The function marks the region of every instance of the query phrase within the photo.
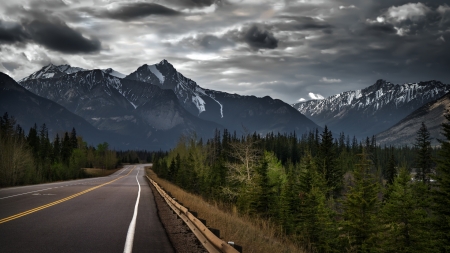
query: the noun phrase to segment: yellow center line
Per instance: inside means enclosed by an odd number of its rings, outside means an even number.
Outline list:
[[[59,200],[52,202],[48,204],[37,207],[24,212],[19,213],[2,219],[0,219],[0,224],[3,223],[19,218],[24,216],[44,209],[58,204],[74,198],[104,186],[114,182],[124,177],[129,175],[134,169],[134,166],[127,174],[113,180],[97,186],[88,189]]]

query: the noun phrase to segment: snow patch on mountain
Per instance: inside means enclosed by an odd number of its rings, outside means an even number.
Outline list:
[[[199,96],[197,95],[199,94],[193,94],[192,98],[192,102],[195,104],[199,111],[199,114],[204,111],[205,111],[205,104],[206,104],[204,100]]]
[[[148,68],[159,80],[161,84],[163,84],[165,79],[165,78],[162,74],[156,67],[155,65],[149,65]]]
[[[210,95],[209,97],[219,104],[220,108],[221,118],[225,117],[223,115],[223,105],[217,100],[212,96]]]
[[[69,65],[61,65],[57,66],[52,64],[48,64],[50,65],[45,66],[39,70],[24,78],[20,80],[19,81],[19,82],[23,82],[28,80],[37,79],[47,79],[59,77],[70,74],[76,73],[80,71],[85,71],[85,69],[80,68],[76,67],[72,67]]]

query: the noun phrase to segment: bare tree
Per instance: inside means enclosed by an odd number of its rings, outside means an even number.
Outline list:
[[[225,165],[228,170],[228,176],[227,178],[231,184],[235,186],[234,188],[226,187],[222,189],[223,193],[231,198],[237,197],[239,194],[239,186],[244,185],[244,184],[251,187],[255,182],[256,170],[260,160],[262,154],[260,150],[256,147],[257,141],[253,140],[249,135],[246,140],[229,143],[230,150],[229,153],[230,161],[232,162],[227,162]]]

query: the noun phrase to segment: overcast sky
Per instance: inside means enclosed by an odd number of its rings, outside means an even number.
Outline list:
[[[418,2],[391,0],[168,0],[142,1],[83,0],[0,0],[0,70],[18,80],[48,64],[65,64],[85,68],[112,68],[127,75],[143,64],[154,64],[166,58],[176,69],[205,88],[246,95],[269,96],[293,103],[301,99],[326,97],[343,91],[359,89],[372,85],[379,78],[395,83],[419,82],[434,79],[450,84],[450,7],[447,0],[437,0]]]

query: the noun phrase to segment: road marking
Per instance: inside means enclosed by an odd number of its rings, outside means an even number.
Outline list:
[[[18,194],[5,197],[0,198],[0,200],[3,199],[5,199],[17,196],[28,194],[38,192],[47,190],[52,189],[54,189],[52,188],[45,188],[47,189],[43,189],[29,192]],[[54,187],[54,188],[58,188],[59,187]]]
[[[59,200],[57,201],[52,202],[48,204],[37,207],[24,212],[1,219],[0,220],[0,224],[19,218],[27,215],[44,209],[61,203],[79,196],[96,189],[114,182],[128,175],[132,172],[134,168],[133,168],[125,175],[100,185],[90,188],[86,190]]]
[[[138,189],[138,194],[136,202],[133,216],[130,224],[128,229],[125,246],[123,252],[126,253],[130,253],[132,252],[134,237],[136,224],[136,220],[138,211],[138,207],[139,203],[141,189],[140,185],[138,181],[139,168],[138,168],[136,176],[136,180],[138,184],[139,190]]]
[[[67,183],[66,181],[62,182],[55,182],[42,184],[38,184],[23,186],[18,186],[5,188],[1,188],[0,191],[5,191],[12,190],[20,188],[20,189],[24,188],[37,187],[51,185],[55,185]],[[102,178],[90,178],[88,179],[79,179],[71,180],[71,182],[76,182],[80,180],[86,181],[91,180],[98,180]]]
[[[71,186],[76,185],[85,185],[86,183],[87,182],[83,183],[73,184],[68,184],[60,186],[49,188],[39,190],[23,193],[18,194],[4,197],[1,197],[0,200],[23,195],[51,189],[55,189],[55,188]],[[66,182],[54,182],[56,183],[42,184],[35,185],[16,187],[8,188],[4,189],[0,189],[0,191],[5,190],[15,189],[20,188],[37,187],[52,184],[59,184],[68,183]],[[93,178],[89,179],[80,179],[83,180],[97,180],[106,179],[104,178]],[[122,169],[116,176],[118,176],[124,172],[126,171],[126,169]]]

